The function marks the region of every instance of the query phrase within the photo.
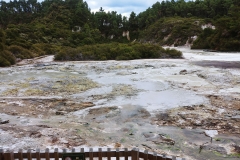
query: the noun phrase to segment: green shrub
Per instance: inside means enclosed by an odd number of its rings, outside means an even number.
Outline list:
[[[16,63],[16,61],[15,57],[11,54],[12,53],[6,50],[2,51],[0,51],[0,66],[3,67],[12,65]]]
[[[147,44],[139,44],[135,43],[133,46],[133,48],[137,51],[138,55],[138,57],[143,58],[160,58],[161,56],[162,47],[158,46],[159,45]]]
[[[10,54],[12,53],[6,50],[5,49],[2,53],[2,56],[9,61],[11,65],[14,65],[16,63],[16,59],[14,55],[12,54]]]
[[[83,44],[87,45],[92,44],[96,43],[95,42],[94,39],[88,37],[83,39]]]
[[[58,48],[57,46],[44,43],[37,43],[31,46],[34,48],[37,48],[41,50],[41,51],[45,53],[42,54],[47,55],[52,55],[56,54],[59,50],[59,46]]]
[[[146,58],[144,59],[151,58],[181,58],[182,54],[181,52],[173,49],[168,49],[166,50],[161,47],[162,46],[150,44],[145,44],[135,43],[131,44],[115,43],[106,43],[108,44],[87,45],[82,46],[77,48],[70,48],[64,49],[59,52],[55,55],[55,60],[109,60],[126,60],[137,59]]]
[[[9,66],[11,65],[9,61],[4,58],[4,57],[0,55],[0,67],[4,67]]]
[[[231,51],[239,51],[240,49],[240,41],[238,40],[233,40],[235,39],[231,40],[227,39],[229,40],[222,41],[224,42],[222,46],[221,44],[222,48],[219,49],[222,51],[229,51],[227,50],[231,49]]]
[[[5,48],[5,35],[3,31],[3,30],[0,29],[0,51],[3,51]]]
[[[175,49],[171,49],[167,48],[165,53],[171,58],[181,58],[182,56],[182,52]]]
[[[62,61],[67,60],[67,58],[66,53],[67,55],[66,51],[62,50],[63,51],[58,52],[54,57],[55,60]]]
[[[208,42],[211,42],[212,37],[215,31],[214,30],[210,28],[205,28],[207,29],[204,29],[202,33],[198,36],[197,40],[192,43],[194,44],[190,47],[193,49],[210,49],[211,47],[211,43]]]
[[[8,50],[17,58],[26,59],[33,58],[34,56],[34,55],[31,51],[24,48],[20,46],[15,45],[11,45],[13,46],[8,47]]]
[[[2,43],[0,43],[0,51],[3,51],[5,49],[5,45]]]
[[[32,43],[23,39],[17,39],[9,43],[9,46],[14,45],[15,46],[19,46],[28,50],[29,49],[31,48],[32,44]]]
[[[129,60],[129,58],[125,56],[121,55],[119,56],[118,57],[117,55],[116,60]]]
[[[34,55],[34,57],[39,56],[45,55],[45,51],[44,51],[41,49],[36,45],[32,45],[32,48],[31,46],[30,50]]]
[[[55,55],[55,60],[59,60],[61,61],[65,60],[72,61],[80,60],[84,60],[83,55],[79,49],[67,47],[68,48],[63,49]]]

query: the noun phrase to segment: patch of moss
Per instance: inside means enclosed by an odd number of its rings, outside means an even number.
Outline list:
[[[40,96],[45,94],[43,94],[44,92],[42,90],[38,89],[27,89],[24,93],[25,96]]]
[[[5,96],[17,96],[19,92],[19,88],[13,88],[15,89],[10,89],[3,92],[2,95]]]

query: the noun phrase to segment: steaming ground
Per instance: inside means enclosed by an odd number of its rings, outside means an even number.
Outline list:
[[[185,59],[163,59],[120,61],[104,61],[64,62],[54,62],[52,56],[31,60],[26,60],[13,67],[0,69],[0,124],[0,147],[16,150],[20,148],[27,149],[31,148],[52,149],[56,147],[62,148],[101,147],[126,147],[131,148],[136,147],[149,150],[192,159],[222,159],[226,158],[233,159],[239,155],[240,136],[240,71],[239,67],[240,53],[228,53],[206,52],[184,48],[177,48],[182,51]],[[203,133],[208,130],[213,133],[219,133],[214,137]],[[200,145],[203,148],[199,154]],[[212,142],[210,136],[214,138]]]

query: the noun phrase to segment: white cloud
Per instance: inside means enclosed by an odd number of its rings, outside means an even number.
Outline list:
[[[149,7],[150,7],[158,1],[156,0],[116,0],[118,1],[110,0],[86,0],[87,4],[88,2],[89,7],[93,13],[94,12],[99,11],[100,7],[101,7],[106,11],[117,11],[117,13],[129,17],[130,13],[133,11],[138,14],[139,13],[144,11]],[[160,3],[163,0],[159,0]]]

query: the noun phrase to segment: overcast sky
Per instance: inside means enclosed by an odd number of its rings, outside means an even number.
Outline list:
[[[118,14],[121,14],[120,13],[125,16],[129,17],[130,13],[133,11],[138,14],[139,13],[144,11],[149,7],[150,7],[155,3],[158,1],[156,0],[85,0],[88,4],[91,9],[92,12],[98,11],[100,8],[101,7],[106,11],[117,11]],[[158,0],[160,2],[163,0]]]

